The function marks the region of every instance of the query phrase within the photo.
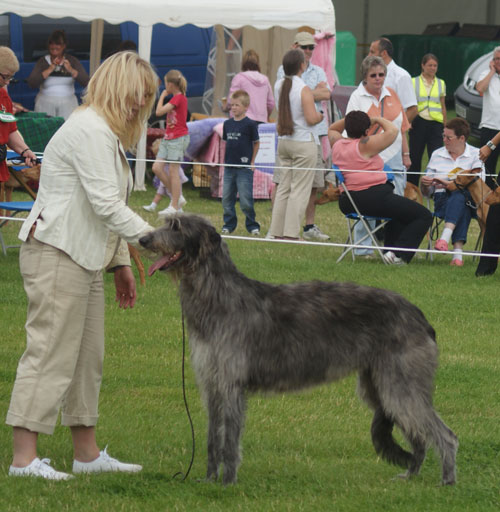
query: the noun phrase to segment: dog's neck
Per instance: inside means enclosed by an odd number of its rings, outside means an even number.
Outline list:
[[[486,219],[488,214],[490,201],[489,200],[493,195],[492,191],[480,177],[476,176],[468,184],[462,184],[456,183],[457,187],[462,190],[468,190],[476,206],[477,217],[478,217],[481,230],[484,234]],[[500,202],[500,195],[498,199],[496,202]]]

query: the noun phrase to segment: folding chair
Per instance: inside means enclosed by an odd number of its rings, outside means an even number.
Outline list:
[[[6,245],[3,238],[2,231],[2,227],[9,221],[15,221],[24,222],[26,218],[16,218],[15,216],[20,213],[25,212],[30,212],[33,206],[34,201],[17,201],[13,202],[0,202],[0,210],[4,210],[13,212],[11,216],[0,216],[0,244],[4,255],[7,255],[7,248],[17,248],[21,245]]]
[[[439,232],[441,227],[444,223],[444,218],[437,215],[431,208],[430,201],[431,197],[427,197],[427,208],[432,212],[433,218],[428,234],[428,244],[427,249],[430,251],[433,249],[433,242],[436,242],[439,238]],[[482,233],[480,229],[474,248],[474,252],[481,251],[482,243]],[[433,261],[433,252],[428,252],[426,255],[426,259],[428,258]],[[472,218],[479,222],[478,216],[473,216]],[[476,257],[474,255],[472,261],[475,261]]]
[[[338,264],[350,251],[353,263],[355,260],[355,255],[353,246],[354,242],[353,234],[356,225],[360,223],[364,226],[367,234],[355,242],[357,246],[369,237],[372,241],[373,247],[378,253],[385,265],[387,263],[384,258],[383,248],[380,245],[375,234],[385,226],[392,218],[370,216],[361,214],[350,193],[345,185],[345,181],[343,175],[336,165],[331,165],[335,172],[339,187],[341,187],[351,203],[356,213],[350,213],[345,215],[348,229],[348,237],[346,243],[350,246],[345,248],[337,260]],[[383,168],[387,172],[389,181],[391,177],[390,169],[387,166]],[[378,221],[373,229],[367,221]]]

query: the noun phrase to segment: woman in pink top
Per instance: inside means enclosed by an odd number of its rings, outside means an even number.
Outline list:
[[[236,90],[244,90],[250,95],[250,104],[246,114],[251,119],[258,122],[268,122],[268,118],[275,106],[275,102],[271,86],[268,77],[260,72],[259,55],[253,50],[248,50],[243,57],[241,67],[242,71],[234,76],[229,89],[227,110],[230,110],[230,99]]]
[[[380,117],[371,118],[364,112],[355,110],[347,114],[345,118],[332,124],[329,129],[329,139],[332,144],[332,162],[341,170],[345,180],[345,184],[360,212],[365,215],[392,218],[385,229],[385,245],[389,247],[402,248],[418,248],[432,221],[432,214],[422,205],[393,193],[394,187],[383,170],[384,163],[379,154],[394,142],[398,134],[398,129],[392,122]],[[383,255],[387,263],[398,264],[409,263],[413,256],[413,252],[390,250]],[[344,192],[339,199],[339,207],[344,214],[355,212],[353,205]],[[380,125],[375,135],[367,135],[373,125]],[[341,136],[345,128],[348,138]]]

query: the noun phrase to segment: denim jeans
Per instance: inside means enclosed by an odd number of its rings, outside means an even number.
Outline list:
[[[442,218],[447,222],[455,224],[455,228],[452,235],[452,243],[462,241],[465,243],[467,240],[467,234],[470,222],[473,215],[473,210],[469,207],[465,205],[467,201],[473,202],[468,190],[462,191],[458,191],[436,193],[434,196],[434,208],[436,217]]]
[[[231,232],[235,230],[237,225],[237,219],[235,207],[237,196],[239,193],[240,207],[246,218],[245,225],[248,232],[256,229],[260,229],[260,225],[256,222],[255,217],[253,194],[253,171],[249,169],[226,167],[224,171],[223,192],[222,199],[224,227]]]

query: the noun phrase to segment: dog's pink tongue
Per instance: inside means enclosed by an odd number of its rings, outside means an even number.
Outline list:
[[[150,266],[148,270],[148,275],[151,276],[159,269],[166,265],[170,258],[170,256],[169,255],[165,255],[159,259]]]

